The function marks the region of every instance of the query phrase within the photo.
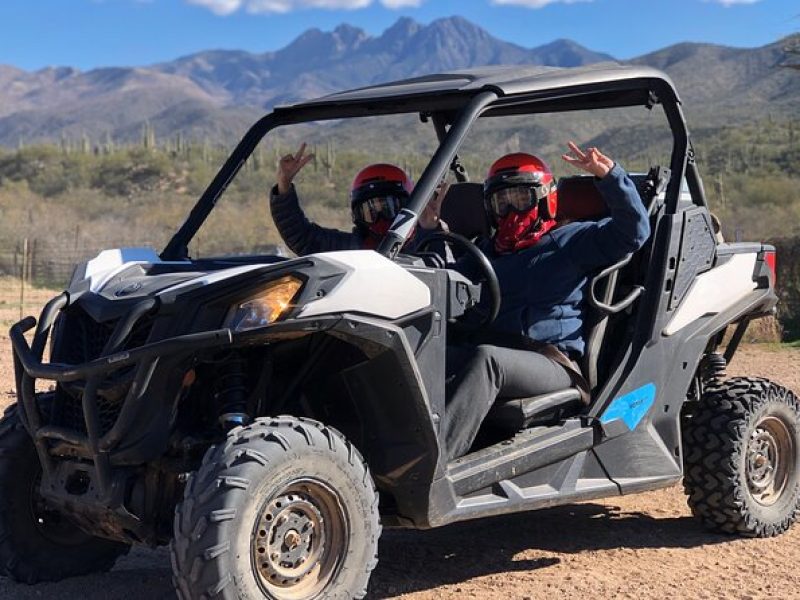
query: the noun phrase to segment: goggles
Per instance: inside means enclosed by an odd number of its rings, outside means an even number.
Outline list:
[[[382,219],[393,221],[407,200],[407,196],[397,195],[386,195],[369,198],[362,201],[354,207],[354,216],[356,221],[368,224],[373,224]]]
[[[489,206],[493,214],[498,218],[502,218],[508,215],[512,211],[520,213],[526,212],[537,206],[539,201],[547,197],[552,188],[552,184],[541,184],[537,185],[524,185],[502,188],[490,194],[488,200]]]

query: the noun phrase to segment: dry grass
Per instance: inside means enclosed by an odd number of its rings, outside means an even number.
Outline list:
[[[779,320],[774,315],[753,320],[749,326],[745,334],[743,341],[746,343],[779,343],[783,338],[783,329]]]
[[[21,295],[21,283],[19,279],[6,276],[0,276],[0,325],[4,330],[22,318],[29,315],[38,316],[44,304],[60,291],[37,287],[26,284],[24,291],[24,299]]]

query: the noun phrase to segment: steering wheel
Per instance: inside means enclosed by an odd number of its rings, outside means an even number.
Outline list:
[[[501,294],[499,281],[491,263],[484,253],[469,239],[457,233],[441,231],[432,234],[420,243],[416,251],[423,251],[436,241],[440,241],[453,244],[464,251],[464,256],[469,258],[472,263],[476,266],[480,274],[477,283],[481,283],[482,289],[488,289],[489,295],[489,310],[485,313],[479,310],[480,321],[474,325],[474,329],[481,329],[491,324],[497,317],[501,304]]]

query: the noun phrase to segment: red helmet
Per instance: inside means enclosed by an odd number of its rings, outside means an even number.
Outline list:
[[[413,182],[403,169],[390,164],[381,163],[367,166],[356,174],[351,187],[351,208],[353,221],[360,230],[380,235],[385,233],[395,217],[406,204],[413,189]]]
[[[514,153],[503,156],[491,166],[484,184],[484,195],[486,209],[491,219],[495,224],[512,211],[519,214],[525,214],[533,219],[541,219],[547,221],[554,219],[557,211],[557,195],[554,177],[549,167],[544,161],[533,155],[525,153]],[[516,193],[503,192],[514,189]],[[518,193],[522,189],[527,193]]]

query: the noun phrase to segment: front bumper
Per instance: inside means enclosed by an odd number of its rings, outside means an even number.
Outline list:
[[[17,396],[20,418],[33,440],[43,469],[43,486],[52,485],[55,466],[49,450],[49,443],[60,442],[73,446],[92,461],[101,495],[110,494],[112,486],[110,454],[125,436],[142,407],[142,402],[137,402],[147,390],[159,359],[164,356],[191,353],[210,348],[229,346],[233,341],[233,335],[229,329],[182,335],[158,341],[127,350],[122,349],[123,342],[141,317],[154,308],[155,301],[147,298],[131,310],[126,318],[121,318],[99,358],[80,364],[63,364],[43,363],[43,355],[54,322],[58,314],[69,305],[69,295],[65,293],[50,301],[43,310],[39,320],[29,316],[11,327],[10,336],[13,349]],[[81,381],[83,385],[81,404],[85,432],[49,424],[43,416],[39,399],[44,395],[35,393],[37,378],[61,383]],[[98,390],[104,379],[123,369],[130,369],[135,375],[118,412],[108,431],[102,431],[99,424]],[[36,326],[30,346],[24,335]]]

